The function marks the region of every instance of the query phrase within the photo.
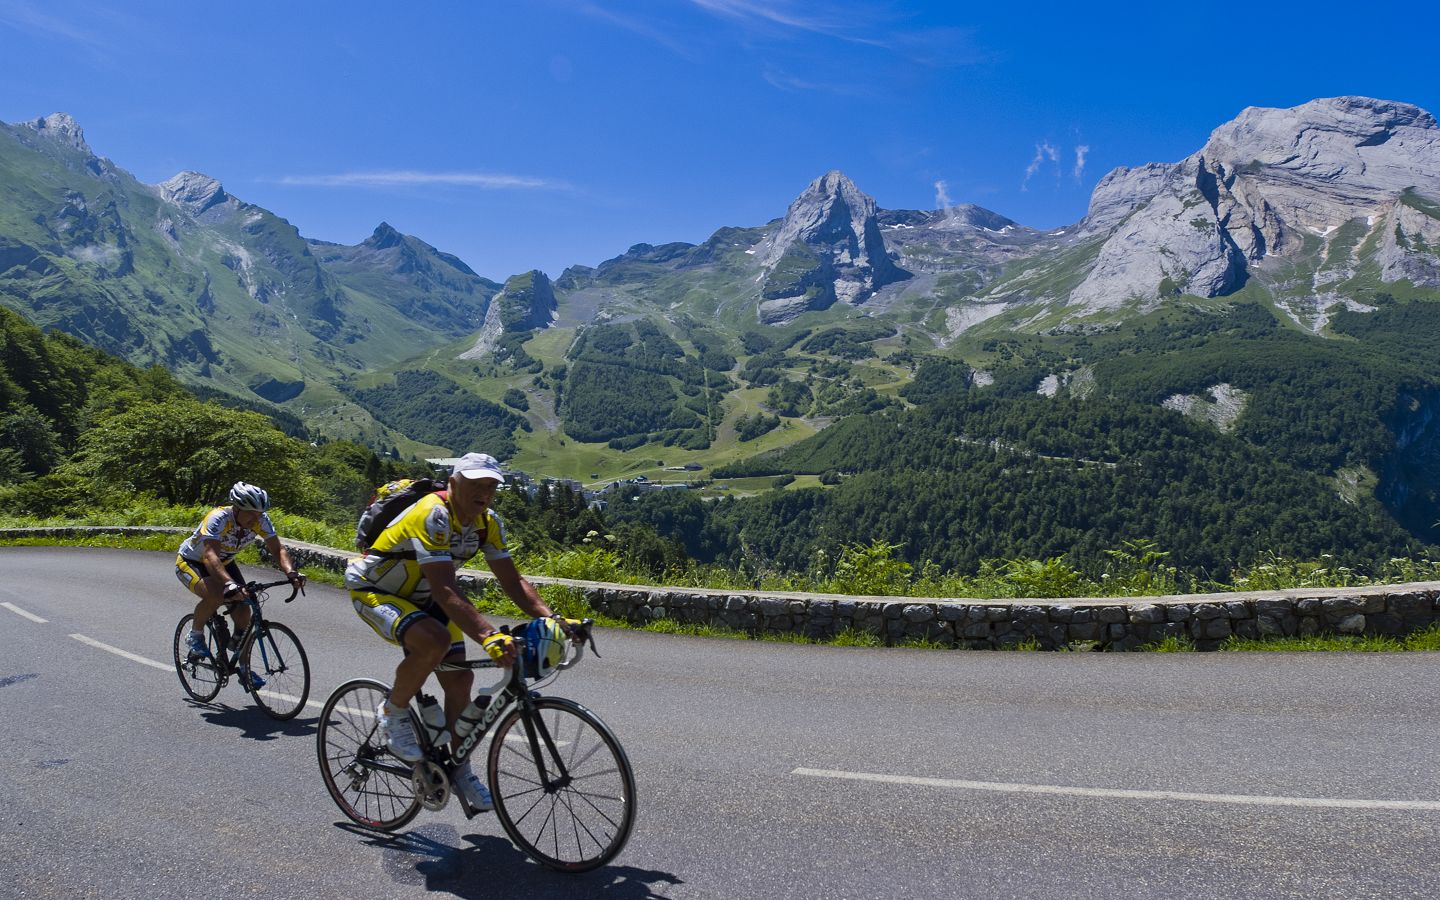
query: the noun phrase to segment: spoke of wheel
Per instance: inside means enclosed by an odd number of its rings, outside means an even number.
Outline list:
[[[597,847],[603,848],[604,844],[596,837],[589,827],[576,812],[572,802],[571,792],[567,790],[563,802],[570,813],[572,822],[575,826],[575,832],[577,852],[581,852],[580,828],[583,828],[586,834]],[[597,809],[601,816],[613,827],[616,823]],[[579,796],[589,804],[588,800],[584,795]]]
[[[567,795],[572,793],[583,801],[600,816],[606,820],[612,827],[618,827],[618,822],[603,810],[598,807],[590,798],[589,794],[577,792],[571,792],[567,790]],[[608,799],[613,799],[619,802],[620,798],[605,798]]]

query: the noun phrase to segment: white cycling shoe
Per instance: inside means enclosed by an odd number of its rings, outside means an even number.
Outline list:
[[[407,710],[401,710],[393,715],[386,715],[386,704],[383,700],[376,712],[378,722],[384,736],[386,744],[391,753],[402,761],[413,763],[421,761],[424,757]]]
[[[477,811],[482,812],[493,810],[493,800],[489,790],[467,764],[461,769],[457,769],[452,772],[452,781],[457,791],[461,793],[466,803]]]

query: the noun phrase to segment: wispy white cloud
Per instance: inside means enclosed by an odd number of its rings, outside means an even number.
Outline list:
[[[1083,177],[1086,162],[1086,158],[1090,150],[1089,145],[1083,144],[1075,146],[1075,163],[1073,171],[1073,176],[1077,182]]]
[[[565,187],[563,183],[548,179],[520,175],[464,172],[426,172],[410,170],[393,170],[319,175],[289,175],[278,178],[277,182],[284,185],[345,188],[352,187],[429,186],[458,187],[469,187],[485,189],[559,189]]]
[[[680,56],[687,59],[695,59],[695,52],[688,46],[653,24],[635,17],[621,14],[593,2],[583,2],[573,7],[580,13],[606,22],[656,42]]]
[[[953,205],[947,191],[947,183],[944,179],[935,181],[934,185],[936,192],[936,196],[935,201],[937,209],[948,211]]]
[[[844,96],[867,96],[873,94],[873,89],[865,85],[824,82],[798,78],[773,67],[768,67],[761,73],[764,80],[778,89],[797,92],[816,92],[829,93]]]
[[[976,64],[992,56],[976,46],[974,29],[952,27],[908,28],[882,5],[852,2],[823,4],[823,11],[817,11],[818,4],[799,3],[794,0],[690,0],[691,4],[715,16],[728,20],[753,33],[773,35],[800,32],[843,42],[886,50],[915,64],[936,67]]]
[[[1059,156],[1058,150],[1046,140],[1036,145],[1035,154],[1029,165],[1027,166],[1021,188],[1022,192],[1028,190],[1028,183],[1047,159],[1058,164]]]
[[[34,4],[4,0],[0,5],[0,26],[7,26],[32,34],[59,39],[92,47],[108,47],[108,42],[100,32],[88,30],[63,19],[40,11]]]
[[[749,26],[768,25],[814,33],[845,41],[875,46],[886,46],[884,41],[863,33],[865,20],[870,19],[857,9],[837,10],[838,14],[826,17],[790,9],[782,2],[757,2],[753,0],[690,0],[693,4],[709,12]]]

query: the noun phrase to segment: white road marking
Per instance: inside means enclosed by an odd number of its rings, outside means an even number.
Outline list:
[[[174,665],[166,665],[142,656],[112,646],[80,634],[71,634],[70,637],[88,645],[98,648],[122,657],[164,671],[174,671]],[[294,696],[262,689],[259,693],[292,703],[300,699]],[[307,700],[305,705],[321,708],[322,704],[313,700]]]
[[[1440,811],[1440,801],[1424,800],[1390,800],[1292,797],[1255,795],[1195,793],[1174,791],[1113,789],[945,779],[803,768],[795,768],[792,774],[805,776],[995,792],[1144,800],[1161,800],[1265,806],[1360,809],[1382,809]]]
[[[163,664],[147,658],[98,641],[81,634],[71,634],[70,637],[88,645],[98,648],[122,657],[163,671],[174,671],[173,665]]]
[[[166,665],[150,659],[101,642],[81,634],[71,634],[70,637],[86,644],[142,664],[165,671],[174,671],[173,665]],[[263,689],[259,693],[292,703],[297,701],[299,697]],[[340,707],[343,711],[356,715],[373,718],[375,712],[344,707]],[[28,618],[34,618],[41,623],[45,621],[16,608],[10,603],[0,603]],[[305,705],[323,710],[323,703],[313,700],[307,700]],[[557,742],[557,745],[562,746],[568,742]]]
[[[300,699],[295,696],[273,691],[266,689],[261,689],[258,693],[281,700],[293,703]],[[312,700],[306,700],[305,705],[319,709],[323,709],[323,703]]]
[[[48,621],[21,608],[12,603],[8,602],[0,602],[0,606],[4,607],[19,615],[36,623],[43,624],[47,623]]]

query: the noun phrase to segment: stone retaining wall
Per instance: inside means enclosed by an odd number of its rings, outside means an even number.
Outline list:
[[[639,625],[657,619],[725,627],[756,633],[798,633],[825,640],[851,628],[871,632],[891,643],[922,639],[964,649],[1010,648],[1026,643],[1049,649],[1129,650],[1170,637],[1189,637],[1200,650],[1213,650],[1230,635],[1252,638],[1330,633],[1399,636],[1427,627],[1440,619],[1440,582],[1363,587],[1131,598],[990,601],[930,598],[849,597],[836,595],[626,586],[528,575],[533,583],[564,586],[580,592],[595,611]],[[351,554],[301,542],[284,541],[295,565],[342,571]],[[0,529],[0,537],[13,534],[68,536],[90,532],[124,533],[187,532],[186,528],[64,528]],[[490,578],[489,573],[466,569],[458,577],[463,589],[478,593]]]

